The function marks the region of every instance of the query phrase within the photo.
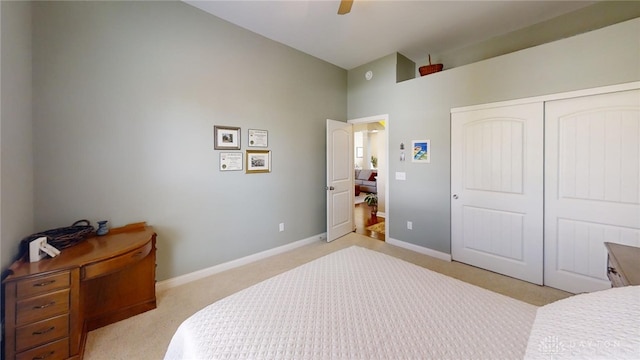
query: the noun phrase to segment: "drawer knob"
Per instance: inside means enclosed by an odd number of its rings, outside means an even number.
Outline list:
[[[51,351],[47,353],[40,356],[34,357],[33,356],[33,360],[42,360],[47,358],[55,354],[55,351]]]
[[[42,305],[38,306],[34,306],[33,309],[42,309],[55,305],[55,301],[50,301],[52,302]]]
[[[51,280],[40,283],[37,283],[32,286],[36,287],[41,287],[49,285],[55,283],[56,280]]]
[[[31,334],[34,335],[42,335],[50,332],[54,330],[56,328],[53,326],[49,328],[44,330],[35,331]]]

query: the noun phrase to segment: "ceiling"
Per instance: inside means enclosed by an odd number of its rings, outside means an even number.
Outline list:
[[[418,63],[427,58],[428,54],[440,53],[469,45],[517,30],[590,5],[596,1],[555,1],[551,0],[535,1],[516,0],[502,1],[355,0],[350,14],[337,16],[338,0],[292,0],[224,1],[214,0],[206,1],[182,0],[189,4],[246,29],[348,70],[396,52],[400,53]]]

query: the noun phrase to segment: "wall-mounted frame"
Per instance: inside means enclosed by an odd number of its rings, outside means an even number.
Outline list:
[[[214,126],[214,149],[219,150],[240,150],[241,148],[240,139],[241,131],[239,127],[221,126]]]
[[[363,147],[356,147],[356,158],[362,158],[363,156]]]
[[[412,162],[421,163],[430,163],[431,157],[431,153],[430,140],[412,140]]]
[[[268,147],[268,131],[266,130],[252,129],[248,129],[248,147]]]
[[[243,170],[243,152],[221,152],[220,154],[219,171],[239,171]]]
[[[246,173],[267,173],[271,172],[271,151],[267,150],[246,150]]]

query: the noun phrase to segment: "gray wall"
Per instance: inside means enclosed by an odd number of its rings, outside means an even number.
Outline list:
[[[158,281],[170,278],[317,235],[325,232],[325,119],[346,119],[346,71],[240,28],[180,2],[34,2],[33,49],[35,172],[35,222],[38,229],[64,226],[78,219],[109,220],[113,227],[145,220],[158,231]],[[213,125],[239,126],[242,130],[242,150],[247,150],[247,128],[268,129],[272,163],[271,174],[218,171],[220,151],[213,149]],[[280,222],[285,222],[286,232],[277,231]]]
[[[34,226],[34,195],[32,123],[31,46],[31,4],[27,2],[14,2],[0,1],[1,13],[1,65],[0,144],[1,148],[0,165],[0,241],[1,265],[2,271],[8,266],[17,254],[19,241],[25,236],[33,232]]]
[[[389,113],[390,180],[388,206],[390,237],[445,253],[450,252],[450,108],[541,95],[640,80],[640,18],[577,36],[396,84],[385,89],[366,83],[362,76],[367,69],[382,67],[395,74],[395,67],[389,68],[388,56],[372,64],[363,65],[349,72],[349,118],[365,117],[380,113]],[[416,139],[430,139],[433,151],[430,165],[396,161],[400,142],[407,144]],[[407,181],[394,180],[395,171],[406,172]],[[351,97],[352,86],[360,93],[369,93],[369,97]],[[406,221],[413,221],[413,230],[406,230]]]
[[[387,97],[393,92],[393,87],[396,83],[396,71],[397,57],[395,53],[377,60],[373,62],[356,68],[348,72],[348,93],[349,119],[353,119],[373,115],[387,114],[389,111],[389,104],[391,99]],[[370,70],[374,73],[370,81],[365,79],[365,73]]]
[[[453,107],[631,81],[640,79],[639,25],[636,21],[424,77],[396,84],[396,53],[348,72],[239,28],[180,2],[39,2],[32,5],[22,2],[2,2],[2,94],[0,131],[1,257],[3,270],[14,255],[21,237],[34,231],[66,225],[81,218],[110,220],[113,226],[147,220],[159,232],[158,280],[167,279],[325,232],[324,141],[325,118],[344,119],[353,118],[390,113],[390,172],[406,171],[407,181],[400,183],[390,176],[391,237],[449,253],[449,109]],[[273,173],[267,174],[222,173],[217,170],[220,151],[213,151],[212,127],[216,125],[242,126],[242,144],[245,151],[247,128],[269,129],[269,147],[273,152]],[[432,139],[433,162],[428,165],[395,162],[398,144],[420,137]],[[364,71],[374,69],[374,79],[365,82]],[[406,220],[414,221],[414,231],[405,230]],[[278,232],[279,222],[286,222],[286,232]]]
[[[432,63],[443,63],[445,69],[452,68],[476,62],[493,57],[554,41],[590,31],[635,18],[640,16],[640,1],[599,1],[592,5],[513,32],[508,33],[477,43],[440,53],[432,54]],[[428,64],[428,58],[416,61],[419,67]]]

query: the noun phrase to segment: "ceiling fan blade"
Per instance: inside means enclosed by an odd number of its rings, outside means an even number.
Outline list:
[[[340,5],[338,10],[338,14],[341,15],[347,14],[351,11],[352,3],[353,5],[353,0],[341,0]]]

